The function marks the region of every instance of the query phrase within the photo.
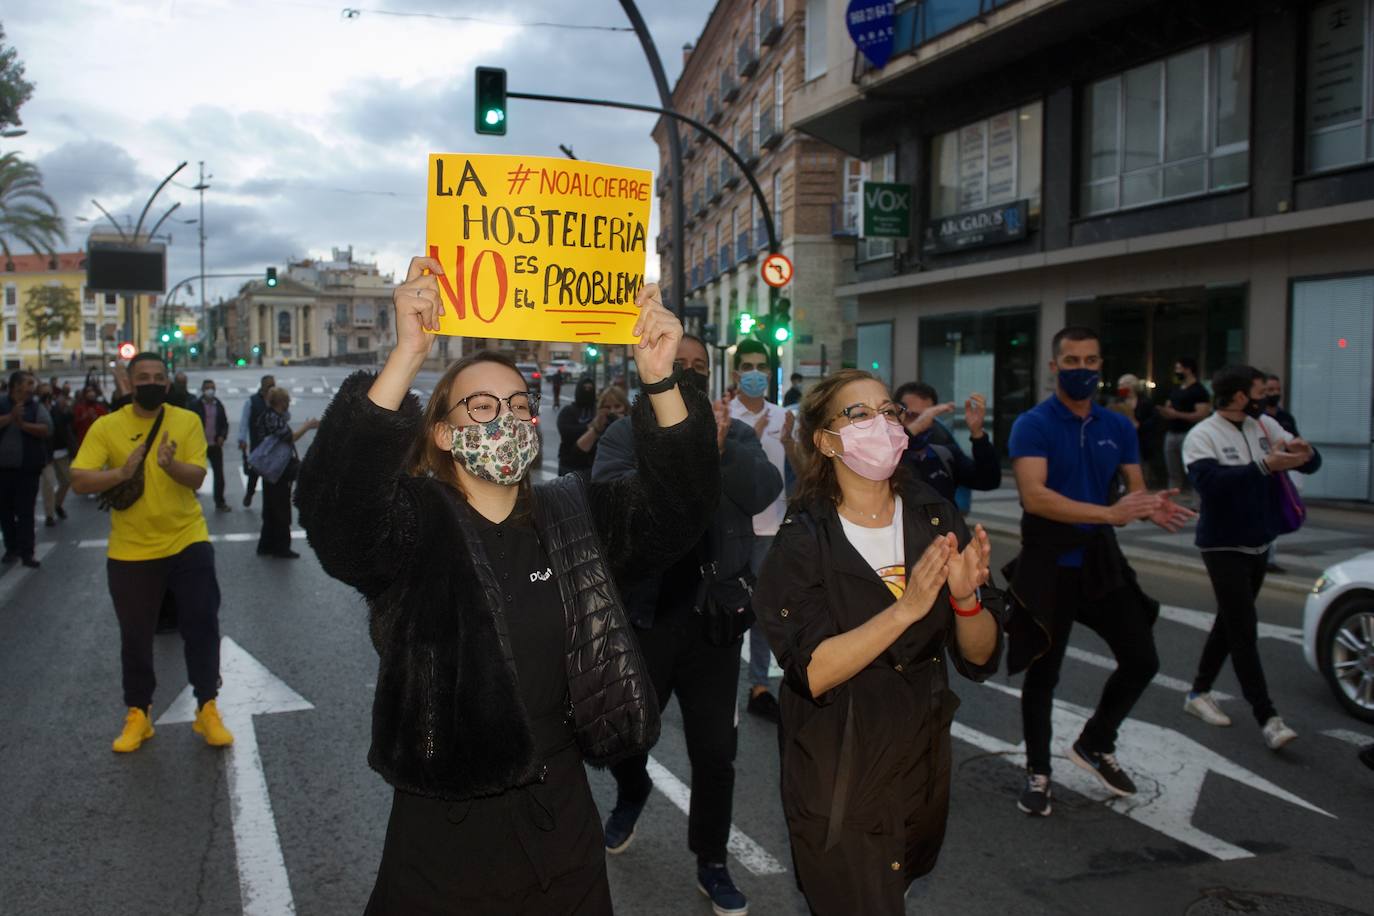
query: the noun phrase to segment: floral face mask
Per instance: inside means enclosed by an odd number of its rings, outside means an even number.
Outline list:
[[[522,481],[539,452],[539,442],[534,423],[517,418],[509,410],[491,421],[453,428],[451,451],[454,458],[476,476],[500,485],[513,485]]]

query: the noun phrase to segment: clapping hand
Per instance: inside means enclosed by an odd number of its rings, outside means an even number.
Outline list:
[[[909,571],[905,591],[895,606],[902,622],[909,626],[921,620],[929,613],[947,580],[951,553],[950,541],[942,537],[934,540],[925,550],[915,566]]]
[[[175,458],[177,444],[174,440],[170,440],[168,431],[164,431],[157,448],[157,462],[159,466],[165,470],[171,465]]]
[[[716,436],[718,451],[723,455],[731,422],[730,413],[727,400],[723,398],[712,403],[716,426]]]
[[[986,414],[987,404],[985,396],[975,392],[965,401],[965,421],[970,437],[975,439],[982,437]]]
[[[1157,492],[1158,502],[1157,506],[1148,519],[1161,528],[1172,533],[1178,532],[1186,522],[1196,517],[1197,513],[1173,502],[1173,498],[1180,492],[1176,489]]]
[[[147,448],[146,442],[141,444],[132,450],[121,469],[121,476],[123,480],[129,480],[136,474],[144,458]]]
[[[951,599],[962,607],[967,608],[979,588],[988,581],[990,574],[991,545],[989,537],[983,526],[977,525],[969,541],[961,552],[957,550],[957,537],[952,533],[945,535],[951,545],[948,563],[948,582]]]
[[[765,412],[755,423],[753,428],[756,435],[761,441],[764,437],[769,425],[769,415]]]

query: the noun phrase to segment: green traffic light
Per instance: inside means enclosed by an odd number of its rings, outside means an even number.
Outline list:
[[[503,68],[477,67],[475,83],[475,129],[478,134],[504,136],[506,132],[506,121],[505,110],[507,103],[506,72]]]
[[[488,126],[495,126],[500,124],[505,118],[504,112],[498,109],[490,109],[485,112],[483,120]]]
[[[174,332],[173,336],[178,339],[183,339],[183,333],[179,328]]]
[[[169,342],[171,338],[168,333],[165,332],[161,334],[160,338],[163,343]]]
[[[244,358],[241,357],[236,360],[236,365],[241,367],[247,364]]]
[[[779,326],[774,331],[774,339],[779,343],[786,342],[790,337],[790,330],[785,326]]]

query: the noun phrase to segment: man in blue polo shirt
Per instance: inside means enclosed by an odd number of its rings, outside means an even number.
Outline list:
[[[1021,554],[1006,570],[1014,600],[1008,661],[1011,672],[1027,670],[1022,693],[1022,716],[1027,755],[1027,783],[1017,806],[1026,814],[1048,816],[1051,812],[1050,753],[1053,694],[1074,622],[1079,620],[1097,632],[1111,649],[1119,665],[1106,682],[1097,709],[1069,750],[1069,759],[1097,777],[1107,789],[1119,797],[1134,794],[1135,786],[1114,756],[1116,732],[1159,668],[1151,629],[1159,606],[1144,594],[1116,541],[1114,528],[1145,518],[1173,532],[1194,514],[1171,501],[1177,491],[1147,492],[1140,467],[1137,435],[1129,419],[1096,403],[1102,366],[1099,336],[1089,328],[1069,327],[1054,335],[1050,370],[1056,381],[1056,393],[1015,420],[1008,446],[1023,508]],[[1124,479],[1127,493],[1111,502],[1117,473]]]

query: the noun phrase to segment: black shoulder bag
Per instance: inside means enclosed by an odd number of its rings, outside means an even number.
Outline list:
[[[748,566],[734,574],[722,575],[714,559],[708,559],[700,565],[702,579],[692,610],[702,618],[703,636],[710,645],[724,648],[733,644],[756,622],[752,607],[752,599],[756,578]]]
[[[101,511],[120,510],[127,510],[142,496],[145,486],[144,464],[151,450],[156,447],[156,440],[166,408],[160,410],[144,444],[146,448],[137,469],[132,477],[98,494],[97,505]]]

